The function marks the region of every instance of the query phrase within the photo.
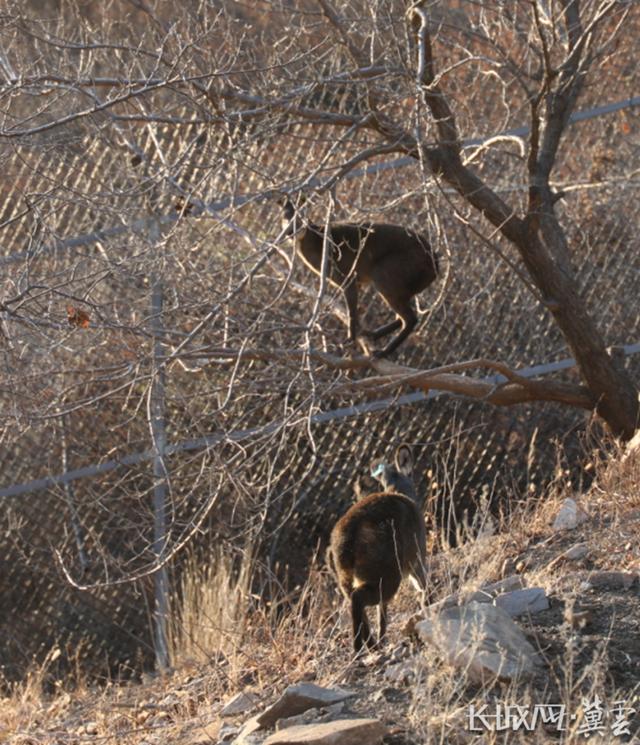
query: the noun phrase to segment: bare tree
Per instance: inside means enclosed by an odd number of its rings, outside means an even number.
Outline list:
[[[329,0],[318,0],[335,44],[345,50],[347,62],[324,82],[344,85],[360,103],[367,102],[360,113],[348,115],[336,109],[300,105],[301,94],[293,89],[271,97],[223,87],[216,92],[224,100],[251,104],[251,109],[234,113],[240,120],[275,110],[318,124],[375,132],[373,143],[353,156],[339,171],[340,178],[352,167],[383,153],[401,152],[424,164],[428,174],[449,185],[517,249],[519,263],[540,303],[552,314],[576,360],[593,405],[616,434],[629,438],[638,424],[638,402],[635,386],[620,364],[609,355],[598,327],[582,301],[572,265],[571,250],[555,207],[562,195],[552,191],[551,176],[570,116],[590,74],[612,52],[615,38],[631,10],[613,0],[545,2],[490,3],[443,15],[425,2],[412,3],[407,11],[415,36],[416,99],[411,130],[402,122],[407,108],[398,105],[397,82],[411,92],[410,69],[389,58],[390,40],[398,40],[399,6],[381,2],[368,12],[356,2],[335,9]],[[463,95],[459,72],[466,67],[475,67],[474,78],[490,71],[508,108],[529,110],[529,125],[522,174],[529,187],[525,205],[509,204],[478,175],[493,143],[486,143],[482,151],[465,158],[462,139],[447,88],[447,80]],[[436,29],[447,46],[456,48],[458,59],[447,53],[448,66],[438,73],[431,39]],[[545,384],[538,384],[537,396],[545,398]],[[325,188],[336,180],[336,176],[323,183]],[[480,161],[475,170],[470,163]]]
[[[616,435],[628,437],[637,425],[638,405],[634,382],[607,350],[603,330],[634,315],[619,310],[606,270],[608,244],[585,259],[579,236],[590,215],[579,196],[589,173],[608,169],[610,155],[597,155],[606,125],[589,135],[570,128],[572,112],[628,95],[636,71],[616,76],[639,25],[637,6],[609,0],[518,0],[514,2],[402,3],[397,0],[275,0],[269,4],[183,2],[178,10],[159,0],[125,0],[82,6],[62,0],[55,12],[40,2],[9,2],[0,24],[0,161],[3,165],[0,268],[0,435],[12,452],[3,488],[9,500],[49,489],[43,511],[65,504],[72,528],[48,534],[69,581],[84,587],[146,580],[171,561],[210,520],[232,541],[248,541],[265,529],[275,498],[293,494],[271,528],[274,534],[314,490],[295,491],[321,457],[314,426],[350,407],[409,389],[445,391],[498,405],[549,400],[600,413]],[[394,222],[427,234],[440,252],[448,279],[421,299],[426,318],[392,362],[344,349],[345,315],[338,290],[305,270],[280,227],[278,200],[285,192],[293,201],[305,192],[310,217],[324,224],[336,219]],[[564,377],[530,379],[515,368],[565,356],[567,348],[577,361],[582,381]],[[361,298],[364,321],[387,322],[378,303]],[[541,328],[551,328],[549,345],[530,339]],[[456,343],[445,357],[446,334],[454,329]],[[495,276],[519,281],[503,291]],[[494,379],[471,376],[487,369]],[[152,509],[156,495],[155,549]],[[630,237],[621,230],[616,247]]]
[[[295,121],[322,128],[319,142],[332,127],[344,131],[328,150],[317,149],[318,162],[308,159],[301,173],[272,172],[257,189],[266,195],[288,177],[287,191],[311,187],[321,192],[335,186],[355,167],[390,153],[403,153],[422,165],[423,181],[417,189],[449,184],[485,221],[466,215],[481,239],[498,250],[497,236],[502,236],[517,252],[509,260],[543,307],[552,314],[578,364],[586,388],[566,388],[566,402],[596,408],[617,435],[629,436],[637,424],[637,397],[633,383],[609,353],[597,325],[582,299],[572,264],[572,253],[556,207],[562,194],[552,191],[551,177],[570,116],[589,76],[612,55],[624,21],[629,19],[631,7],[611,0],[466,4],[447,12],[423,2],[406,8],[395,2],[331,4],[330,0],[295,5],[275,4],[269,13],[222,5],[218,12],[201,15],[189,9],[175,22],[160,5],[133,4],[138,24],[150,23],[145,37],[160,43],[159,52],[144,44],[136,48],[111,31],[111,39],[69,43],[38,22],[26,20],[10,28],[15,37],[18,28],[28,53],[20,60],[5,59],[4,68],[14,99],[22,91],[22,119],[14,100],[1,136],[7,141],[39,136],[86,122],[127,147],[133,164],[142,161],[133,131],[141,123],[179,128],[200,122],[217,138],[217,155],[229,159],[230,172],[242,180],[255,165],[256,144],[277,141]],[[199,197],[197,180],[185,189],[180,177],[207,140],[195,137],[172,164],[140,171],[142,190],[157,177],[166,181],[183,218],[195,213],[219,215]],[[508,203],[480,173],[495,173],[496,164],[508,145],[522,167],[508,171],[527,184],[526,198]],[[527,134],[497,136],[471,148],[460,130],[461,111],[467,131],[508,122],[528,111]],[[512,374],[504,403],[535,398],[559,400],[557,384],[528,384]],[[72,51],[83,57],[85,67],[73,73],[41,69],[43,57],[33,55],[43,48],[63,56]],[[25,102],[30,91],[55,92],[58,98],[34,108]],[[186,104],[180,114],[165,114],[169,90]],[[441,70],[433,56],[434,33],[442,48]],[[379,372],[397,376],[403,371],[372,362]],[[243,237],[257,249],[268,245],[245,233]],[[447,380],[433,378],[431,387],[447,387]],[[456,391],[463,390],[467,378],[457,376]],[[459,213],[462,208],[455,199],[450,206]],[[187,341],[178,346],[179,353],[187,350]],[[60,102],[72,102],[70,112]],[[470,106],[477,106],[476,121]]]

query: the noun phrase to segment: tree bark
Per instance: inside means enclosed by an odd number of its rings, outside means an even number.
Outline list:
[[[579,294],[576,281],[551,259],[548,251],[542,242],[545,236],[540,236],[533,220],[517,245],[524,264],[545,299],[547,307],[553,315],[571,350],[583,378],[597,402],[596,411],[606,422],[614,435],[627,439],[631,438],[638,425],[638,396],[633,382],[621,364],[608,354],[603,338]],[[541,233],[549,232],[549,223]]]

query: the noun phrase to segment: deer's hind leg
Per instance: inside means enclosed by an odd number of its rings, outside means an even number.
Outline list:
[[[383,357],[387,356],[397,349],[400,344],[410,335],[417,324],[418,318],[413,306],[411,298],[404,298],[400,299],[394,298],[384,298],[389,305],[396,313],[400,317],[398,322],[400,329],[399,333],[391,339],[385,348],[375,353],[377,357]]]
[[[378,588],[367,585],[363,585],[353,590],[351,597],[351,606],[354,650],[356,654],[361,653],[364,644],[370,649],[375,649],[376,643],[369,624],[366,612],[366,607],[377,604],[380,598]]]
[[[358,312],[358,287],[355,279],[349,279],[343,287],[343,292],[347,307],[348,313],[349,341],[355,342],[360,332]]]
[[[397,271],[398,267],[388,263],[376,268],[376,272],[372,279],[374,286],[390,309],[395,312],[397,319],[376,329],[373,333],[373,338],[379,338],[399,329],[399,333],[391,339],[384,349],[377,352],[375,356],[382,357],[389,355],[409,336],[417,324],[418,318],[413,303],[413,293],[411,285],[411,278]]]

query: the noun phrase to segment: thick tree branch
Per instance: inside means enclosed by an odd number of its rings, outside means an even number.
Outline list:
[[[560,138],[582,84],[581,55],[588,37],[581,29],[578,0],[563,0],[566,13],[567,31],[571,51],[560,76],[561,82],[547,103],[547,120],[541,143],[537,166],[530,162],[530,169],[535,169],[536,185],[544,194],[540,200],[534,198],[532,208],[525,220],[516,217],[495,193],[462,164],[459,151],[459,138],[449,104],[439,87],[434,69],[427,12],[421,3],[413,9],[415,19],[420,19],[417,34],[419,49],[419,81],[424,98],[435,118],[438,135],[438,147],[425,151],[424,155],[434,172],[438,173],[507,237],[515,244],[528,271],[567,340],[600,413],[616,434],[630,438],[637,425],[638,403],[634,385],[624,370],[609,357],[603,339],[587,310],[581,298],[571,269],[565,235],[553,212],[553,200],[548,185],[548,175],[555,159]],[[607,3],[590,24],[590,31],[611,5]]]
[[[197,360],[200,365],[210,363],[238,365],[239,361],[292,362],[296,368],[305,357],[317,363],[336,370],[353,371],[376,370],[378,376],[351,382],[334,389],[335,393],[358,390],[389,391],[400,386],[408,387],[428,392],[434,390],[450,393],[505,406],[534,401],[551,401],[590,410],[595,407],[595,401],[586,387],[558,381],[533,380],[517,374],[503,363],[482,359],[466,361],[428,370],[421,370],[396,364],[387,360],[379,360],[363,355],[344,357],[315,350],[271,350],[255,348],[233,349],[208,349],[189,353],[172,354],[170,359]],[[456,373],[462,371],[481,368],[493,370],[506,378],[506,382],[477,379]]]
[[[503,200],[467,167],[461,161],[461,144],[454,115],[436,77],[430,36],[428,12],[421,4],[413,8],[413,21],[417,26],[418,50],[418,83],[426,104],[432,113],[434,118],[438,135],[438,146],[434,148],[425,148],[423,152],[433,172],[440,175],[475,207],[483,213],[487,219],[509,239],[516,242],[522,238],[524,224]],[[411,148],[406,151],[418,158],[418,143]]]

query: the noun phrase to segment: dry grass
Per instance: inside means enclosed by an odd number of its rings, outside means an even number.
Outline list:
[[[204,564],[192,556],[186,563],[182,580],[179,609],[174,620],[171,643],[173,660],[179,665],[189,661],[198,663],[211,662],[220,655],[235,656],[242,645],[251,601],[252,564],[250,556],[235,557],[219,548],[212,552],[208,563]]]
[[[637,700],[640,671],[639,603],[637,591],[584,590],[579,574],[594,569],[640,571],[640,452],[608,460],[598,457],[594,485],[578,499],[591,518],[576,530],[553,533],[549,525],[570,488],[560,477],[546,500],[521,505],[499,524],[480,513],[483,530],[460,527],[468,536],[462,547],[440,551],[433,564],[438,596],[469,591],[518,569],[529,586],[543,586],[552,596],[551,610],[518,622],[548,664],[545,670],[526,683],[484,687],[473,684],[431,652],[420,648],[405,636],[404,626],[418,608],[415,596],[405,586],[392,606],[387,659],[373,658],[356,665],[351,657],[351,643],[346,610],[325,570],[314,566],[306,584],[293,598],[280,595],[249,558],[239,562],[219,551],[206,569],[193,564],[184,579],[182,609],[176,616],[173,638],[175,669],[165,676],[151,677],[140,684],[110,685],[95,690],[85,685],[44,695],[47,666],[35,671],[0,702],[0,740],[12,743],[129,743],[133,745],[216,741],[222,721],[218,715],[225,700],[239,690],[253,690],[267,704],[289,684],[303,680],[345,685],[359,693],[352,706],[357,715],[380,717],[391,730],[387,743],[584,743],[586,737],[578,730],[584,705],[599,696],[605,709],[620,699],[640,710]],[[560,736],[551,726],[539,724],[533,732],[470,732],[469,707],[495,706],[548,704],[565,705],[567,713],[579,715]],[[594,620],[584,629],[574,630],[563,620],[563,607],[576,603],[594,607]],[[412,659],[413,677],[408,685],[383,677],[392,664]],[[583,561],[571,563],[557,560],[567,547],[584,542],[589,552]],[[256,585],[280,598],[269,603],[258,602]],[[623,742],[612,735],[609,722],[603,742]]]

